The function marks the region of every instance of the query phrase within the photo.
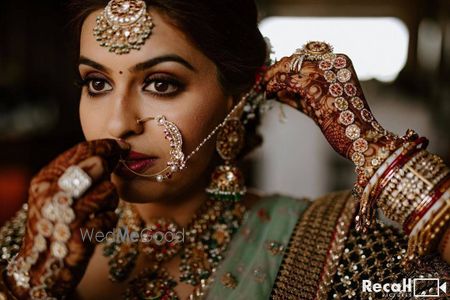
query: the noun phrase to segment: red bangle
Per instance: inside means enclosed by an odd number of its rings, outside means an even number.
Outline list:
[[[403,229],[406,234],[409,235],[415,226],[423,217],[429,210],[437,200],[439,200],[441,197],[447,190],[450,186],[450,175],[445,176],[436,186],[432,192],[427,197],[407,218],[403,225]]]
[[[380,178],[377,187],[374,189],[370,198],[374,201],[377,199],[382,191],[391,179],[393,175],[394,175],[398,168],[400,168],[418,151],[426,148],[428,144],[428,140],[424,137],[420,137],[412,142],[413,144],[408,147],[405,152],[399,155],[389,166],[384,172]]]

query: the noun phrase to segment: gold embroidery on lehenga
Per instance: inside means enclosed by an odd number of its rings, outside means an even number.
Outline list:
[[[362,293],[362,284],[364,279],[369,279],[375,283],[394,283],[401,282],[405,278],[437,278],[450,281],[450,266],[440,259],[438,254],[430,255],[414,262],[409,269],[405,269],[401,264],[407,248],[407,239],[403,233],[379,220],[373,223],[366,234],[362,234],[355,229],[354,217],[355,205],[353,200],[348,193],[336,193],[314,201],[299,220],[294,230],[272,291],[271,299],[386,299],[385,295],[377,293]],[[416,286],[416,293],[437,294],[435,281],[421,281]],[[396,293],[389,295],[390,299],[415,299],[412,293]]]
[[[342,252],[344,248],[348,233],[350,229],[355,212],[356,203],[350,199],[346,204],[342,214],[339,219],[337,223],[334,239],[331,243],[330,249],[326,260],[321,280],[319,284],[319,288],[317,292],[316,299],[324,299],[331,288],[331,283],[334,275],[337,269]]]
[[[271,295],[272,299],[315,299],[319,286],[319,282],[324,266],[329,249],[329,245],[335,231],[335,227],[351,194],[334,193],[331,197],[327,196],[313,202],[310,206],[299,219],[287,248],[285,256],[281,266]]]

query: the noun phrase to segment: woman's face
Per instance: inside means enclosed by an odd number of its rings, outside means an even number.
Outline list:
[[[183,151],[186,155],[196,148],[199,144],[224,117],[232,104],[232,97],[224,94],[219,83],[215,64],[191,43],[181,31],[168,22],[166,16],[153,9],[149,9],[155,25],[151,35],[139,51],[133,50],[128,54],[121,55],[113,54],[95,40],[93,33],[96,17],[102,10],[92,13],[84,22],[81,33],[79,70],[83,84],[80,105],[80,117],[83,132],[87,140],[107,138],[122,139],[131,144],[131,150],[154,158],[152,164],[141,172],[148,174],[154,174],[164,169],[169,158],[169,143],[164,137],[163,128],[158,126],[154,121],[149,121],[139,126],[135,120],[148,117],[162,115],[178,126],[183,137]],[[171,179],[160,183],[136,176],[130,176],[117,172],[113,173],[112,180],[116,186],[121,199],[132,202],[161,202],[177,200],[203,188],[209,177],[209,171],[214,151],[214,143],[210,141],[188,162],[186,169],[175,174]]]

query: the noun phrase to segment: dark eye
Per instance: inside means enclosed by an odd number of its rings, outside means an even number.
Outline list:
[[[166,95],[175,93],[179,90],[179,86],[177,83],[166,80],[156,79],[158,80],[149,80],[143,90],[156,94]]]
[[[88,86],[88,92],[92,94],[100,94],[109,91],[113,90],[112,89],[111,85],[105,80],[103,79],[88,79],[87,88]]]

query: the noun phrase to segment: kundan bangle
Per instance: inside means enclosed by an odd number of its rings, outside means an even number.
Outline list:
[[[400,168],[417,152],[422,149],[425,149],[428,144],[428,139],[421,137],[416,140],[406,145],[401,155],[398,156],[388,167],[380,178],[377,185],[376,189],[372,190],[370,198],[377,200],[381,192],[386,186],[389,182],[396,170],[396,169]]]
[[[431,194],[427,196],[423,202],[409,215],[403,225],[403,230],[405,234],[409,235],[415,227],[424,216],[427,212],[434,204],[437,200],[441,198],[444,193],[450,188],[450,175],[446,176],[435,188]]]
[[[365,231],[374,218],[374,216],[376,205],[376,201],[381,190],[386,186],[394,172],[404,165],[415,152],[426,147],[428,145],[428,141],[425,137],[417,138],[416,134],[410,129],[405,136],[400,139],[405,140],[405,144],[396,150],[393,154],[386,158],[382,164],[379,167],[376,173],[371,177],[359,199],[360,199],[360,207],[358,215],[356,218],[356,229]]]
[[[418,256],[422,256],[430,253],[435,249],[438,242],[439,241],[448,225],[450,218],[450,192],[448,189],[426,213],[424,217],[420,221],[414,228],[409,238],[406,259],[405,263],[414,259]]]
[[[410,214],[421,204],[437,185],[449,172],[445,165],[439,157],[424,150],[421,150],[414,155],[403,167],[394,169],[388,184],[384,187],[377,201],[378,206],[389,219],[403,225]]]
[[[354,197],[359,197],[359,201],[361,204],[362,208],[360,212],[361,215],[356,216],[356,221],[360,221],[364,224],[366,221],[360,219],[363,213],[366,213],[366,209],[368,209],[363,206],[368,206],[369,201],[369,197],[372,190],[376,185],[382,175],[389,166],[401,155],[403,151],[405,146],[402,146],[398,149],[386,159],[376,172],[370,179],[364,188],[363,193],[359,196],[354,194]],[[357,226],[358,229],[358,223]],[[368,225],[370,224],[365,224]]]

